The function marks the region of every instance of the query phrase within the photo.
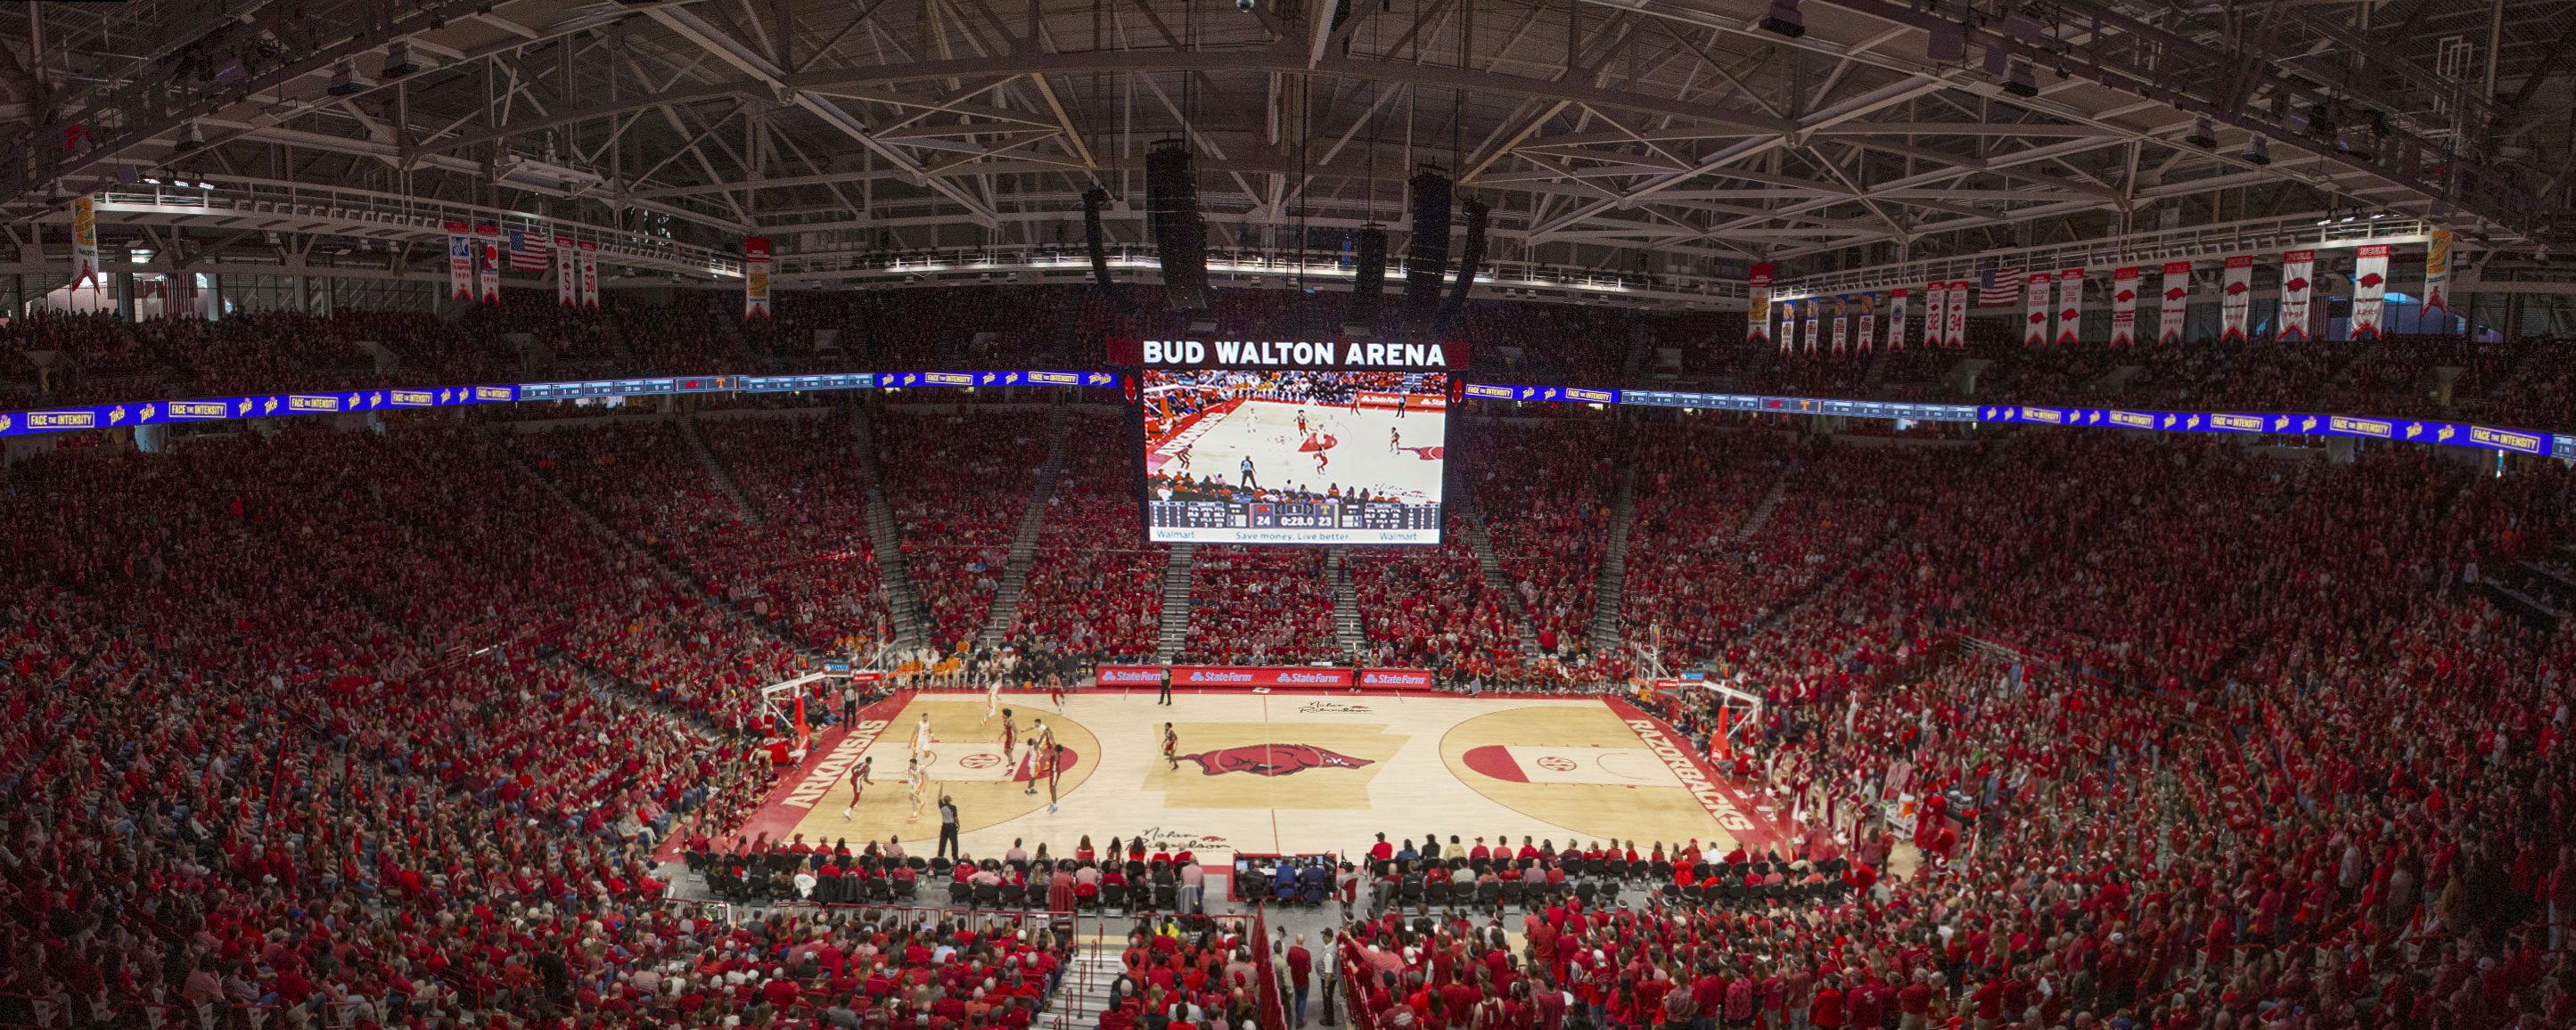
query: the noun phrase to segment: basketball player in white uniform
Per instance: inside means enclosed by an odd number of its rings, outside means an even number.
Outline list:
[[[986,691],[987,707],[983,717],[979,721],[979,729],[990,722],[993,718],[1000,714],[1001,708],[999,697],[1001,690],[1001,678],[997,675],[988,682]]]
[[[929,777],[917,759],[908,763],[906,778],[911,806],[907,822],[913,822],[919,819],[928,791]]]
[[[924,763],[930,755],[934,739],[926,711],[920,716],[911,744],[911,761],[916,764]]]

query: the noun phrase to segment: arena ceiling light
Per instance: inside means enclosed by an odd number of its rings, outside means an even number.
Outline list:
[[[1772,0],[1767,13],[1756,23],[1760,29],[1789,38],[1800,38],[1806,33],[1799,4],[1800,0]]]

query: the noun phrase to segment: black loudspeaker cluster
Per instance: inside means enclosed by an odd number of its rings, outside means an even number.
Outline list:
[[[1454,283],[1443,303],[1440,315],[1440,326],[1445,331],[1455,331],[1486,248],[1490,209],[1489,205],[1471,196],[1463,204],[1466,227],[1460,262]]]
[[[1107,262],[1102,211],[1109,198],[1105,190],[1095,186],[1084,191],[1083,197],[1087,255],[1097,283],[1105,295],[1115,300],[1117,293]]]
[[[1205,230],[1199,214],[1192,155],[1185,141],[1171,140],[1155,143],[1148,153],[1146,184],[1150,215],[1163,281],[1172,306],[1180,311],[1202,311],[1210,307],[1205,248]]]
[[[1412,228],[1408,248],[1404,322],[1408,331],[1419,332],[1429,327],[1440,304],[1442,282],[1447,266],[1453,199],[1452,183],[1445,173],[1425,165],[1410,179]]]
[[[1382,226],[1371,224],[1363,227],[1358,233],[1356,278],[1351,299],[1345,315],[1345,332],[1355,337],[1374,336],[1383,295],[1387,242],[1386,231]]]

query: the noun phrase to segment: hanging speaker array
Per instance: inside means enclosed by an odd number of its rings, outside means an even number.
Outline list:
[[[1375,336],[1385,280],[1386,232],[1382,226],[1370,223],[1358,231],[1356,277],[1350,302],[1345,314],[1345,332],[1354,337]]]
[[[1148,152],[1146,183],[1149,213],[1165,286],[1172,308],[1184,311],[1203,311],[1210,306],[1205,254],[1205,231],[1198,209],[1192,154],[1186,141],[1169,140],[1156,143]]]
[[[1444,301],[1440,315],[1440,326],[1444,332],[1453,332],[1460,319],[1486,248],[1490,209],[1488,204],[1471,196],[1463,204],[1465,223],[1465,236],[1459,265],[1453,285]]]
[[[1105,295],[1115,298],[1117,292],[1111,277],[1107,261],[1102,211],[1109,198],[1105,190],[1095,186],[1084,191],[1083,196],[1086,251],[1097,283]]]
[[[1439,307],[1442,282],[1447,266],[1453,198],[1452,184],[1447,175],[1434,166],[1423,165],[1410,180],[1412,228],[1407,254],[1404,321],[1407,332],[1419,332],[1429,329]]]

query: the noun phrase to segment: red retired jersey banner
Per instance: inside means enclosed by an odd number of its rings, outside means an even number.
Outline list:
[[[557,289],[558,304],[562,307],[578,306],[579,300],[578,250],[574,241],[567,237],[556,237],[554,241],[553,260]]]
[[[2349,322],[2349,337],[2353,340],[2376,340],[2382,337],[2381,323],[2390,246],[2382,244],[2359,247],[2355,264],[2353,298]]]
[[[596,245],[594,241],[584,240],[579,242],[579,269],[581,302],[584,307],[595,308],[599,307],[599,281],[596,257]]]
[[[2112,281],[2111,345],[2119,347],[2134,346],[2135,340],[2136,302],[2141,269],[2135,267],[2122,267],[2114,270]]]
[[[2222,290],[2222,327],[2220,343],[2241,343],[2247,341],[2250,310],[2251,273],[2253,258],[2250,254],[2226,258]]]
[[[2167,262],[2162,269],[2159,316],[2159,326],[2157,340],[2159,344],[2175,344],[2182,340],[2186,325],[2192,264],[2185,262]]]
[[[1748,308],[1747,343],[1766,342],[1771,338],[1771,305],[1770,296],[1774,267],[1771,263],[1759,263],[1751,265],[1748,279]]]
[[[2310,340],[2309,326],[2315,253],[2312,249],[2285,252],[2276,339],[2286,342],[2296,340]]]
[[[2081,303],[2085,274],[2082,269],[2066,269],[2059,272],[2057,314],[2056,345],[2071,346],[2080,342]]]
[[[1943,329],[1943,341],[1949,347],[1955,349],[1964,347],[1964,333],[1970,298],[1971,283],[1967,281],[1953,281],[1949,290],[1949,309]]]
[[[1888,311],[1888,347],[1890,351],[1901,350],[1906,332],[1908,290],[1900,288],[1892,291]]]
[[[2047,273],[2032,273],[2026,277],[2026,306],[2024,344],[2030,348],[2048,343],[2048,325],[2052,306],[2051,287],[2055,277]]]

